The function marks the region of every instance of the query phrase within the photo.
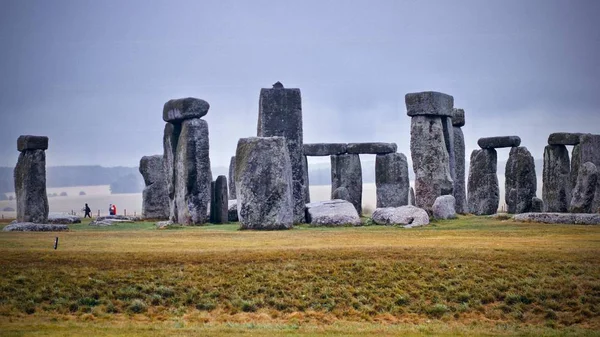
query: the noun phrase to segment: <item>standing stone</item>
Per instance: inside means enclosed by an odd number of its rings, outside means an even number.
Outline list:
[[[571,198],[570,165],[568,149],[563,145],[546,145],[544,152],[543,181],[543,198],[545,206],[545,212],[567,212]]]
[[[415,206],[415,193],[413,187],[410,187],[409,194],[409,205],[414,206]]]
[[[211,195],[209,206],[209,222],[211,223],[215,223],[215,220],[217,212],[216,192],[215,185],[215,181],[211,181],[210,192],[210,197]]]
[[[532,207],[530,212],[535,213],[540,213],[544,211],[544,204],[543,200],[537,197],[533,197],[535,198],[532,198]]]
[[[47,222],[48,218],[49,209],[46,190],[46,171],[45,150],[48,146],[48,137],[34,136],[19,136],[17,143],[17,148],[21,150],[17,163],[14,170],[14,179],[16,199],[17,222],[30,222],[42,224]]]
[[[164,148],[163,160],[164,170],[169,200],[169,214],[170,220],[176,222],[175,218],[176,210],[174,209],[175,203],[174,204],[175,192],[175,160],[179,136],[181,132],[181,124],[166,123],[164,131],[163,142],[163,150]]]
[[[581,161],[580,144],[578,144],[573,147],[571,154],[571,163],[570,176],[571,186],[573,189],[576,185]]]
[[[294,207],[294,223],[303,223],[305,216],[304,207],[305,209],[305,177],[303,165],[304,156],[303,149],[303,130],[302,117],[301,94],[300,89],[295,88],[293,89],[285,88],[278,82],[270,89],[261,89],[259,101],[259,113],[257,131],[257,137],[271,137],[278,136],[285,137],[292,169],[292,176]]]
[[[421,116],[416,116],[411,118],[411,154],[415,176],[416,206],[425,209],[430,215],[432,211],[432,206],[436,198],[442,195],[448,195],[453,193],[453,181],[450,174],[449,157],[445,142],[442,119],[441,117]]]
[[[580,153],[581,151],[580,160],[581,163],[590,162],[594,164],[598,168],[600,168],[600,135],[585,134],[580,137]],[[599,177],[596,189],[594,200],[592,204],[592,210],[594,213],[599,212],[600,214],[600,179]]]
[[[362,174],[360,158],[358,154],[344,154],[340,155],[331,155],[331,175],[332,181],[331,185],[332,189],[332,199],[334,199],[334,193],[338,188],[343,187],[347,189],[349,196],[349,200],[355,207],[359,215],[362,214]]]
[[[408,197],[410,185],[408,174],[408,165],[406,156],[401,153],[393,153],[389,154],[384,154],[376,155],[375,169],[377,208],[394,207],[404,206],[408,204]]]
[[[453,193],[456,203],[456,212],[460,214],[466,214],[468,211],[466,197],[465,167],[466,163],[465,150],[465,145],[463,132],[460,127],[455,126],[453,127],[454,135],[454,144],[455,164],[456,162],[454,185]],[[463,117],[463,124],[464,122],[464,115]]]
[[[433,205],[433,215],[435,219],[439,219],[443,220],[450,219],[456,219],[455,202],[455,198],[451,195],[445,195],[437,198],[436,199]]]
[[[490,215],[496,213],[499,205],[499,188],[497,174],[497,153],[495,149],[479,149],[473,151],[470,158],[470,167],[468,181],[468,202],[469,212],[476,215]]]
[[[229,178],[228,182],[229,192],[229,200],[233,200],[236,199],[235,180],[235,175],[234,177],[235,171],[235,156],[232,156],[230,160],[229,171],[228,178]]]
[[[228,223],[228,196],[227,181],[227,177],[223,175],[217,176],[214,186],[215,203],[215,208],[214,223],[219,224],[223,224]]]
[[[508,207],[508,213],[515,214],[530,212],[532,207],[532,198],[536,197],[537,182],[534,159],[526,147],[513,147],[510,151],[508,160],[506,164],[505,175],[505,190],[506,194],[505,201]]]
[[[456,178],[456,166],[455,147],[454,132],[452,124],[452,117],[442,117],[442,122],[444,137],[445,144],[449,157],[449,167],[450,175],[454,183]]]
[[[294,221],[294,203],[292,189],[292,172],[286,139],[282,137],[252,137],[239,139],[237,146],[235,180],[237,197],[239,221],[242,229],[260,229],[271,230],[292,228]]]
[[[145,156],[140,159],[139,170],[143,177],[145,183],[145,187],[142,195],[143,199],[142,208],[142,217],[146,219],[151,219],[164,220],[169,218],[170,213],[169,194],[168,196],[167,184],[165,176],[164,167],[163,155],[156,155],[152,156]]]
[[[579,169],[577,182],[572,192],[572,197],[570,204],[569,211],[572,213],[593,213],[592,206],[597,187],[598,177],[598,171],[596,166],[590,162],[585,162]]]

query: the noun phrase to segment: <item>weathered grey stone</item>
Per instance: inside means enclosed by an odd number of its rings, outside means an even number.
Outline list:
[[[569,211],[572,213],[593,213],[592,206],[598,183],[598,171],[596,166],[590,162],[585,162],[579,169],[577,182],[572,192],[572,197],[570,203]]]
[[[216,178],[215,184],[215,209],[214,223],[221,224],[228,223],[228,202],[227,179],[225,175],[221,175]]]
[[[81,223],[81,218],[77,216],[67,214],[63,213],[49,213],[47,223],[50,224],[68,224]]]
[[[12,223],[4,227],[2,231],[45,231],[43,232],[52,231],[68,231],[69,229],[67,225],[61,224],[41,224],[29,222],[18,222],[16,223]]]
[[[594,164],[597,168],[600,168],[600,135],[586,134],[581,135],[580,152],[580,163],[590,162]],[[600,212],[600,177],[597,184],[594,200],[592,204],[592,212]]]
[[[172,221],[168,220],[166,221],[160,221],[155,224],[156,228],[159,229],[166,229],[174,224]]]
[[[333,194],[337,188],[344,187],[347,189],[349,195],[347,200],[342,194],[338,196],[340,199],[349,201],[353,204],[359,215],[362,214],[362,174],[360,158],[358,154],[344,154],[340,155],[333,155],[330,157],[331,161],[331,175],[332,181],[331,185],[332,189],[332,199],[335,199]]]
[[[453,192],[453,181],[450,174],[449,161],[449,157],[445,144],[442,121],[441,117],[423,116],[416,116],[411,119],[411,153],[415,178],[416,206],[423,208],[430,214],[432,211],[432,206],[438,196],[452,194]]]
[[[235,156],[232,156],[230,160],[229,171],[228,180],[229,196],[229,200],[233,200],[236,199],[235,180],[235,175],[234,177],[235,171]]]
[[[441,219],[443,220],[448,219],[452,219],[456,218],[455,203],[455,198],[451,195],[444,195],[437,198],[436,199],[433,205],[433,217],[436,219]]]
[[[573,188],[576,186],[578,175],[579,170],[581,162],[580,163],[581,158],[580,149],[580,144],[578,144],[573,147],[571,154],[571,164],[570,177],[571,187]]]
[[[132,223],[135,221],[125,219],[121,219],[107,218],[103,219],[97,218],[97,219],[89,223],[89,226],[99,226],[97,227],[111,226],[116,224],[125,223]]]
[[[350,193],[346,187],[342,186],[337,188],[333,191],[331,196],[332,200],[343,200],[351,202]]]
[[[303,144],[303,151],[305,156],[327,156],[334,155],[343,154],[347,153],[347,143],[313,143],[311,144]]]
[[[17,148],[19,152],[30,150],[44,150],[48,149],[48,137],[44,136],[20,135],[17,140]]]
[[[294,204],[292,188],[292,172],[286,139],[282,137],[251,137],[238,140],[236,156],[236,187],[239,221],[242,229],[264,229],[271,230],[292,228],[294,221]]]
[[[209,135],[207,122],[201,119],[186,119],[181,124],[181,131],[177,140],[174,163],[165,165],[174,167],[166,170],[168,180],[169,170],[173,171],[174,178],[173,189],[173,197],[170,201],[170,218],[173,222],[187,225],[196,224],[204,224],[207,220],[207,206],[210,201],[210,186],[212,179],[209,154]],[[168,161],[169,157],[165,152],[164,160]],[[169,144],[165,144],[166,150]]]
[[[414,206],[415,206],[415,193],[413,187],[410,187],[409,194],[409,205]]]
[[[557,133],[553,133],[549,135],[548,140],[548,144],[551,145],[576,145],[580,143],[580,139],[582,135],[581,133],[570,133],[561,132]]]
[[[453,110],[452,121],[452,125],[456,127],[461,127],[465,125],[465,114],[463,109],[459,109],[455,108]]]
[[[382,154],[376,155],[375,169],[376,189],[376,207],[378,208],[403,206],[408,204],[408,198],[410,183],[408,173],[408,165],[406,156],[401,153],[391,153],[389,154]]]
[[[309,180],[308,167],[308,163],[307,156],[303,156],[303,166],[304,186],[304,200],[305,204],[310,202],[310,190],[309,185],[310,187]]]
[[[372,217],[374,222],[380,225],[404,225],[405,228],[409,228],[421,226],[429,224],[429,216],[425,210],[411,205],[406,206],[385,208],[378,208],[373,212]]]
[[[209,222],[211,223],[215,223],[215,219],[217,211],[216,193],[215,190],[215,181],[211,181],[210,192],[210,203],[208,204],[209,214],[208,212],[209,218]]]
[[[448,153],[449,162],[449,167],[450,175],[454,183],[456,176],[456,162],[454,146],[454,129],[453,131],[452,121],[450,117],[442,117],[442,122],[444,137],[445,146]]]
[[[466,185],[465,168],[466,162],[464,137],[462,129],[457,126],[453,127],[454,135],[454,150],[456,167],[455,168],[455,173],[453,193],[456,203],[456,212],[460,214],[464,214],[468,213],[468,210],[466,198]]]
[[[314,226],[331,226],[352,225],[357,226],[361,224],[360,218],[352,203],[346,201],[337,199],[335,200],[314,202],[306,204],[306,222]]]
[[[543,212],[544,208],[544,204],[543,200],[537,197],[533,197],[535,198],[532,198],[532,202],[531,213],[539,213]]]
[[[300,89],[294,88],[292,89],[275,86],[271,89],[261,89],[259,101],[259,112],[257,132],[257,137],[269,137],[278,136],[285,137],[291,164],[292,172],[293,197],[294,203],[294,223],[303,223],[305,215],[305,198],[304,193],[306,190],[305,185],[303,165],[304,156],[301,94]]]
[[[478,141],[478,145],[483,149],[503,148],[508,147],[517,147],[520,145],[521,141],[520,137],[516,136],[500,136],[498,137],[490,137],[480,138]]]
[[[530,212],[532,208],[532,198],[536,197],[537,186],[537,182],[534,159],[526,147],[515,147],[511,148],[505,170],[505,199],[508,209],[508,213],[515,214]]]
[[[551,224],[567,224],[590,225],[600,225],[600,214],[565,213],[524,213],[513,216],[513,220],[523,222],[537,222]]]
[[[140,161],[139,170],[143,177],[146,186],[143,191],[142,213],[142,217],[148,219],[169,219],[170,211],[169,197],[164,167],[163,155],[156,155],[154,156],[143,156]]]
[[[493,149],[481,149],[473,151],[470,158],[470,167],[468,181],[468,204],[469,212],[476,215],[491,215],[497,212],[499,204],[499,188],[497,174],[497,150]]]
[[[231,222],[238,222],[239,220],[238,216],[237,201],[238,200],[234,199],[228,201],[228,221]]]
[[[164,104],[163,113],[163,121],[172,123],[175,122],[180,122],[187,119],[201,118],[207,114],[209,109],[209,103],[201,99],[189,97],[188,98],[174,99],[170,100]]]
[[[17,220],[19,222],[47,223],[49,208],[46,189],[46,167],[45,154],[44,150],[38,150],[27,150],[20,153],[14,172],[14,178],[16,198]]]
[[[96,220],[100,221],[107,220],[121,220],[131,222],[141,221],[142,219],[139,217],[135,216],[115,215],[107,215],[105,216],[101,216],[96,218]]]
[[[163,148],[164,152],[163,157],[164,170],[167,188],[167,192],[169,197],[169,215],[171,220],[175,220],[176,209],[174,209],[175,203],[174,204],[175,192],[175,160],[178,142],[181,131],[181,124],[166,123],[163,138]]]
[[[397,150],[397,145],[394,143],[390,143],[372,142],[370,143],[351,143],[347,144],[347,153],[352,154],[384,154],[395,153]]]
[[[569,155],[567,148],[563,145],[549,145],[545,147],[544,154],[543,179],[543,187],[542,194],[545,206],[545,212],[567,212],[571,198],[570,168]]]
[[[443,93],[428,91],[429,92],[409,93],[405,95],[405,102],[407,109],[407,115],[412,117],[417,116],[443,116],[452,117],[454,101],[452,96]]]

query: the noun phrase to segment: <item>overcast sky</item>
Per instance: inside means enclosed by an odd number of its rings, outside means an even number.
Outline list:
[[[410,119],[406,114],[404,95],[409,92],[432,90],[454,95],[455,105],[466,110],[467,159],[481,136],[518,135],[536,158],[541,158],[548,134],[557,131],[600,132],[600,1],[565,0],[513,1],[373,1],[206,1],[10,0],[0,0],[0,166],[14,166],[17,158],[16,139],[20,134],[49,135],[48,166],[69,165],[137,166],[142,155],[162,154],[162,106],[168,99],[192,96],[207,100],[211,106],[208,115],[212,166],[227,166],[240,137],[256,136],[259,89],[280,81],[287,87],[299,87],[303,93],[304,143],[381,141],[398,143],[398,150],[409,157]],[[508,150],[500,150],[499,161],[507,158]]]

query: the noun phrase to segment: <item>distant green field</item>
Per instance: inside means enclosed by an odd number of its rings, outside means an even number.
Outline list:
[[[258,335],[338,336],[345,335],[529,335],[533,336],[600,335],[600,226],[552,225],[530,224],[468,216],[455,220],[434,222],[426,227],[410,229],[379,226],[330,228],[315,228],[304,225],[285,231],[239,231],[237,224],[181,227],[157,231],[153,223],[121,224],[109,227],[89,227],[87,223],[72,225],[70,232],[50,233],[0,232],[0,336],[54,336],[86,334],[95,336],[112,335],[182,336],[243,334]],[[58,250],[53,249],[54,237],[59,237]]]

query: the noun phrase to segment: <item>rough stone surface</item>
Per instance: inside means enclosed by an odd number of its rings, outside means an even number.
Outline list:
[[[592,207],[598,183],[598,171],[596,166],[592,162],[583,163],[579,169],[577,182],[572,192],[572,197],[570,203],[569,211],[572,213],[593,213]]]
[[[351,143],[347,144],[347,153],[352,154],[384,154],[395,153],[397,150],[397,144],[393,143],[370,142],[372,143]]]
[[[109,218],[101,219],[97,219],[89,223],[89,226],[97,226],[99,227],[110,226],[121,223],[132,223],[135,221],[123,219],[113,219]]]
[[[201,118],[207,114],[209,109],[209,103],[201,99],[189,97],[188,98],[174,99],[170,100],[164,104],[163,113],[163,120],[166,122],[180,122],[187,119]]]
[[[360,158],[358,154],[345,154],[341,155],[333,155],[329,158],[331,159],[332,199],[335,199],[333,193],[334,195],[335,190],[341,187],[345,187],[348,192],[348,199],[344,198],[344,196],[338,195],[340,199],[349,201],[353,204],[359,215],[362,214],[362,174]]]
[[[415,193],[413,187],[410,187],[409,194],[409,205],[414,206],[415,206]]]
[[[153,156],[143,156],[140,161],[139,170],[143,177],[146,186],[143,191],[142,212],[142,217],[148,219],[168,219],[170,214],[169,196],[167,188],[167,184],[164,169],[163,155],[157,155]]]
[[[497,153],[495,149],[479,149],[473,151],[470,158],[470,167],[468,181],[468,204],[469,212],[476,215],[491,215],[497,212],[499,204],[499,188],[497,174]]]
[[[510,147],[517,147],[520,145],[521,141],[520,137],[516,136],[500,136],[498,137],[490,137],[480,138],[478,141],[478,145],[483,149],[503,148]]]
[[[388,154],[381,154],[376,156],[375,167],[376,193],[376,208],[396,207],[408,205],[408,198],[410,183],[408,173],[408,164],[406,156],[401,153],[392,153]]]
[[[160,221],[155,224],[156,228],[159,229],[165,229],[174,224],[172,221],[168,220],[166,221]]]
[[[235,156],[232,156],[230,160],[229,170],[228,179],[229,196],[229,200],[233,200],[237,198],[236,196],[235,183],[235,175],[234,177],[235,171]]]
[[[208,204],[209,214],[208,212],[209,218],[209,222],[211,223],[215,223],[215,219],[217,211],[216,209],[217,207],[216,198],[215,185],[215,181],[211,181],[210,194],[210,203]]]
[[[465,125],[465,114],[463,109],[459,109],[455,108],[453,110],[452,121],[452,125],[456,127],[461,127]]]
[[[456,218],[455,203],[455,198],[451,195],[444,195],[444,196],[437,197],[433,205],[433,217],[436,219],[441,219],[443,220],[448,219],[452,219]]]
[[[81,223],[81,218],[77,216],[67,214],[63,213],[49,213],[47,223],[50,224],[68,224]]]
[[[271,230],[292,228],[294,221],[294,202],[292,188],[292,171],[286,138],[280,137],[251,137],[238,140],[236,156],[236,186],[239,221],[242,229],[262,229]],[[301,217],[304,219],[304,212]]]
[[[49,208],[46,189],[46,167],[45,154],[44,150],[28,150],[20,153],[14,172],[14,178],[16,198],[17,222],[23,222],[46,223],[48,218]]]
[[[228,223],[228,196],[227,179],[225,175],[221,175],[216,178],[215,184],[215,210],[214,223],[221,224]]]
[[[166,179],[167,191],[169,199],[169,215],[171,220],[174,220],[176,212],[174,208],[175,204],[174,202],[175,194],[175,159],[179,136],[181,132],[181,124],[166,123],[164,130],[163,141],[163,160],[165,179]]]
[[[405,102],[407,109],[407,115],[412,117],[417,116],[443,116],[452,117],[453,111],[454,100],[452,96],[443,93],[428,91],[429,92],[409,93],[405,95]]]
[[[526,147],[515,147],[511,148],[505,170],[505,199],[508,209],[508,213],[515,214],[531,212],[532,206],[532,198],[536,197],[537,186],[537,182],[534,159]]]
[[[48,141],[49,141],[48,137],[44,136],[20,135],[17,140],[17,148],[19,152],[30,150],[44,150],[48,149]]]
[[[597,168],[600,168],[600,135],[584,134],[581,136],[580,151],[580,163],[590,162],[594,164]],[[592,211],[600,213],[600,179],[599,179],[596,189],[594,200],[592,204]]]
[[[514,221],[529,222],[537,222],[551,224],[568,224],[591,225],[600,225],[600,214],[567,213],[524,213],[513,216]]]
[[[452,124],[452,121],[450,117],[442,117],[442,124],[443,128],[444,138],[446,149],[448,153],[449,163],[449,167],[450,175],[454,183],[456,176],[456,161],[454,145],[455,145],[454,140],[454,132]]]
[[[108,215],[106,216],[101,216],[96,218],[96,220],[100,221],[107,220],[122,220],[132,222],[140,221],[143,220],[139,217],[134,216],[114,215]]]
[[[311,144],[303,144],[303,151],[305,156],[327,156],[334,155],[343,154],[347,153],[347,143],[313,143]]]
[[[18,222],[16,223],[12,223],[4,227],[2,231],[45,231],[43,232],[52,231],[68,231],[69,229],[67,225],[61,224],[41,224],[29,222]]]
[[[465,147],[464,137],[462,129],[459,127],[453,126],[454,136],[454,150],[456,167],[455,168],[455,173],[453,193],[456,203],[456,212],[460,214],[464,214],[468,213],[468,210],[466,198],[466,173],[465,168],[466,164]]]
[[[292,177],[294,208],[294,223],[303,223],[305,215],[304,209],[306,199],[304,195],[306,190],[305,185],[303,165],[304,156],[302,112],[301,95],[300,89],[294,88],[294,89],[279,87],[275,87],[271,89],[261,89],[259,101],[259,113],[257,131],[257,137],[271,137],[278,136],[285,137],[292,170]]]
[[[570,177],[571,187],[575,187],[577,182],[578,174],[581,162],[580,161],[581,157],[580,148],[580,144],[573,146],[573,148],[571,154],[571,162]]]
[[[570,133],[561,132],[557,133],[553,133],[549,135],[548,140],[548,144],[551,145],[576,145],[580,143],[580,139],[582,135],[581,133]]]
[[[532,203],[531,212],[534,213],[540,213],[544,211],[544,204],[543,200],[537,197],[533,197],[535,198],[532,198]]]
[[[306,222],[314,226],[331,226],[352,225],[357,226],[361,224],[360,218],[352,203],[344,200],[337,200],[315,202],[306,204]]]
[[[237,201],[238,200],[234,199],[228,201],[228,221],[231,222],[238,222],[239,220],[238,216]]]
[[[563,145],[547,145],[544,151],[543,177],[543,186],[542,195],[545,206],[545,212],[567,212],[571,198],[570,165],[568,149]]]
[[[372,213],[372,218],[374,222],[380,225],[404,225],[405,228],[417,227],[429,224],[429,216],[425,210],[411,205],[406,206],[386,208],[378,208]]]
[[[450,174],[449,157],[446,147],[444,138],[443,125],[440,117],[422,116],[416,116],[411,119],[411,143],[410,141],[411,154],[415,176],[416,206],[421,207],[431,214],[433,204],[436,198],[442,195],[448,195],[453,193],[453,181]]]
[[[346,187],[340,186],[342,187],[339,187],[332,192],[332,197],[331,195],[332,200],[339,199],[339,200],[343,200],[351,202],[350,193]]]

